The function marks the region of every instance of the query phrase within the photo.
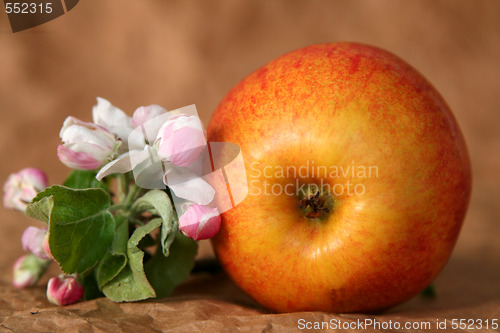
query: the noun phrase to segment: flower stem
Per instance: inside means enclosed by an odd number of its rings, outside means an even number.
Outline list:
[[[117,186],[118,198],[119,202],[123,202],[125,199],[128,191],[127,182],[126,178],[124,174],[121,174],[116,177],[117,181]]]

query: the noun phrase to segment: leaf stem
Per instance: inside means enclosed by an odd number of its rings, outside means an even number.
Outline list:
[[[129,189],[129,190],[125,198],[122,202],[122,204],[128,207],[129,206],[132,204],[138,192],[140,192],[142,189],[134,183]]]
[[[112,212],[119,210],[125,210],[127,209],[127,205],[123,204],[115,204],[113,205],[108,209]]]
[[[136,218],[131,218],[133,219],[129,219],[129,223],[130,222],[137,225],[142,226],[145,224],[146,223],[144,223],[138,219]]]

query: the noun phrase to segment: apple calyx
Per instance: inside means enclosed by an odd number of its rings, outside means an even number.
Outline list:
[[[306,218],[311,219],[317,219],[324,220],[333,209],[333,199],[332,197],[326,188],[322,188],[315,184],[310,184],[306,186],[305,185],[305,189],[301,189],[298,196],[299,198],[299,203],[298,207],[302,212]]]

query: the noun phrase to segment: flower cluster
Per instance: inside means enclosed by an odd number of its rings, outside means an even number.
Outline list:
[[[205,135],[200,120],[197,116],[174,112],[168,112],[159,105],[142,106],[135,110],[132,118],[103,98],[97,98],[98,103],[92,110],[94,123],[87,123],[70,116],[65,121],[60,133],[63,144],[58,147],[58,158],[65,164],[72,169],[89,170],[100,169],[96,176],[99,181],[108,175],[128,173],[138,165],[148,160],[152,154],[158,157],[164,168],[163,183],[167,185],[168,174],[176,174],[175,178],[188,181],[178,181],[169,187],[178,197],[200,205],[207,205],[214,199],[215,190],[201,178],[192,178],[189,168],[198,158],[206,145]],[[221,218],[210,219],[210,227],[204,225],[209,222],[204,220],[201,212],[197,214],[190,214],[180,219],[180,230],[191,230],[186,236],[198,240],[211,238],[218,232]],[[184,227],[196,225],[196,229]],[[133,131],[140,128],[141,132]],[[133,135],[139,133],[143,135]]]
[[[22,288],[35,285],[52,261],[56,261],[64,274],[50,279],[47,290],[47,297],[53,304],[64,305],[74,303],[83,297],[88,299],[104,295],[115,301],[131,301],[168,295],[179,282],[188,275],[193,265],[196,252],[196,241],[213,237],[219,230],[221,220],[215,200],[216,190],[199,174],[207,160],[207,144],[202,124],[195,111],[185,108],[170,112],[157,105],[138,107],[131,117],[103,98],[98,98],[92,112],[93,122],[85,122],[70,116],[64,122],[60,132],[61,143],[56,150],[60,161],[73,170],[63,185],[48,186],[47,176],[39,169],[27,168],[11,175],[4,185],[4,206],[19,210],[47,225],[41,228],[30,226],[23,232],[22,245],[27,253],[14,263],[14,287]]]

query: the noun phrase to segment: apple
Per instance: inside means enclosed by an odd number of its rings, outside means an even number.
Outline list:
[[[367,312],[386,308],[402,302],[419,293],[433,281],[449,259],[466,213],[471,189],[471,167],[464,139],[449,107],[433,86],[417,71],[395,55],[375,47],[354,43],[335,43],[308,46],[280,57],[254,72],[234,87],[216,108],[207,130],[209,140],[232,142],[240,145],[245,164],[249,193],[243,202],[223,214],[221,230],[213,240],[213,247],[222,266],[235,283],[265,307],[280,312],[317,310],[337,312]]]

